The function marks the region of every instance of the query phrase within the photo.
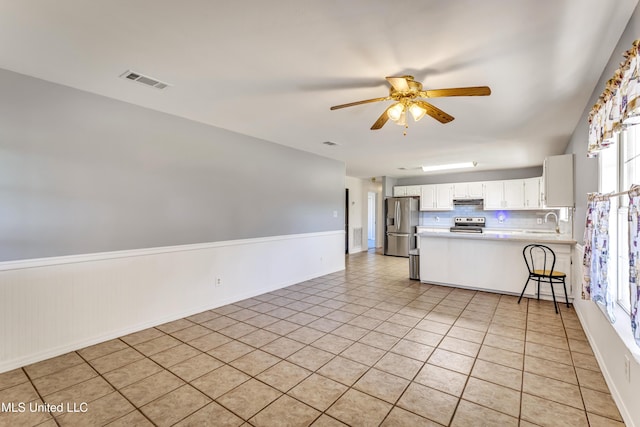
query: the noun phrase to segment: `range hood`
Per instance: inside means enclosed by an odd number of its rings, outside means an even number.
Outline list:
[[[468,205],[483,206],[485,200],[481,199],[453,199],[453,204],[456,205]]]

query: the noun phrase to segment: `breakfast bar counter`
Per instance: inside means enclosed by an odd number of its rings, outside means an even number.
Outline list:
[[[528,276],[522,253],[524,246],[533,243],[547,244],[556,254],[556,270],[567,274],[567,290],[571,300],[572,288],[572,251],[576,241],[569,236],[561,234],[519,231],[492,230],[488,229],[481,233],[462,233],[450,232],[445,229],[432,229],[418,233],[420,252],[420,281],[425,283],[446,285],[508,294],[519,295]],[[541,287],[541,298],[550,298],[551,292],[548,285]],[[530,285],[524,295],[535,296],[535,286]],[[556,287],[556,293],[559,298],[564,299],[563,291]]]

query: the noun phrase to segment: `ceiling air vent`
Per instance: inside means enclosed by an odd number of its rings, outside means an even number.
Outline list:
[[[171,85],[148,76],[129,70],[126,71],[126,72],[120,75],[120,77],[140,83],[149,86],[159,89],[164,89]]]

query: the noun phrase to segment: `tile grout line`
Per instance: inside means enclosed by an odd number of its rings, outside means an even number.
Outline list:
[[[44,397],[33,382],[33,380],[26,370],[24,366],[20,368],[24,374],[27,378],[30,384],[35,391],[38,396],[43,403],[43,404],[46,403],[44,399]],[[56,424],[57,426],[61,426],[60,425],[58,421],[51,411],[47,411],[47,414],[49,414]]]
[[[90,361],[86,359],[78,352],[76,352],[81,359],[88,365],[106,382],[122,397],[131,404],[134,410],[127,413],[122,416],[110,421],[110,423],[116,421],[125,417],[134,412],[138,412],[146,419],[154,425],[156,425],[152,420],[148,418],[146,414],[126,396],[122,393],[120,389],[113,384],[106,378],[103,376],[104,375],[91,365]],[[148,359],[148,357],[140,352],[132,346],[119,338],[117,339],[144,356]],[[139,361],[135,361],[107,372],[111,372],[122,367],[128,366]],[[161,367],[162,367],[154,361],[149,359],[154,363]],[[113,352],[106,355],[116,353]]]
[[[564,322],[563,310],[559,309],[560,318],[563,325],[564,335],[567,340],[567,344],[572,364],[572,369],[575,376],[581,401],[584,409],[585,418],[587,419],[587,423],[590,424],[587,408],[586,402],[585,402],[581,384],[577,372],[570,343],[569,338],[566,332],[566,326]]]

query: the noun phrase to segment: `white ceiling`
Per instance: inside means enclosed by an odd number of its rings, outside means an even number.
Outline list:
[[[418,175],[417,170],[401,171],[397,168],[465,161],[478,161],[477,170],[492,170],[542,165],[544,156],[562,153],[611,54],[622,59],[621,52],[612,52],[639,0],[366,0],[245,0],[240,2],[201,0],[0,0],[0,68],[7,69],[347,162],[347,175],[357,177]],[[389,94],[385,76],[413,74],[427,89],[487,85],[493,90],[490,97],[433,98],[432,103],[456,118],[446,126],[428,117],[417,123],[410,122],[406,133],[391,121],[380,131],[368,130],[390,101],[331,111],[330,106]],[[174,86],[162,91],[118,78],[127,68],[170,83]],[[333,148],[322,144],[324,140],[339,144]]]

